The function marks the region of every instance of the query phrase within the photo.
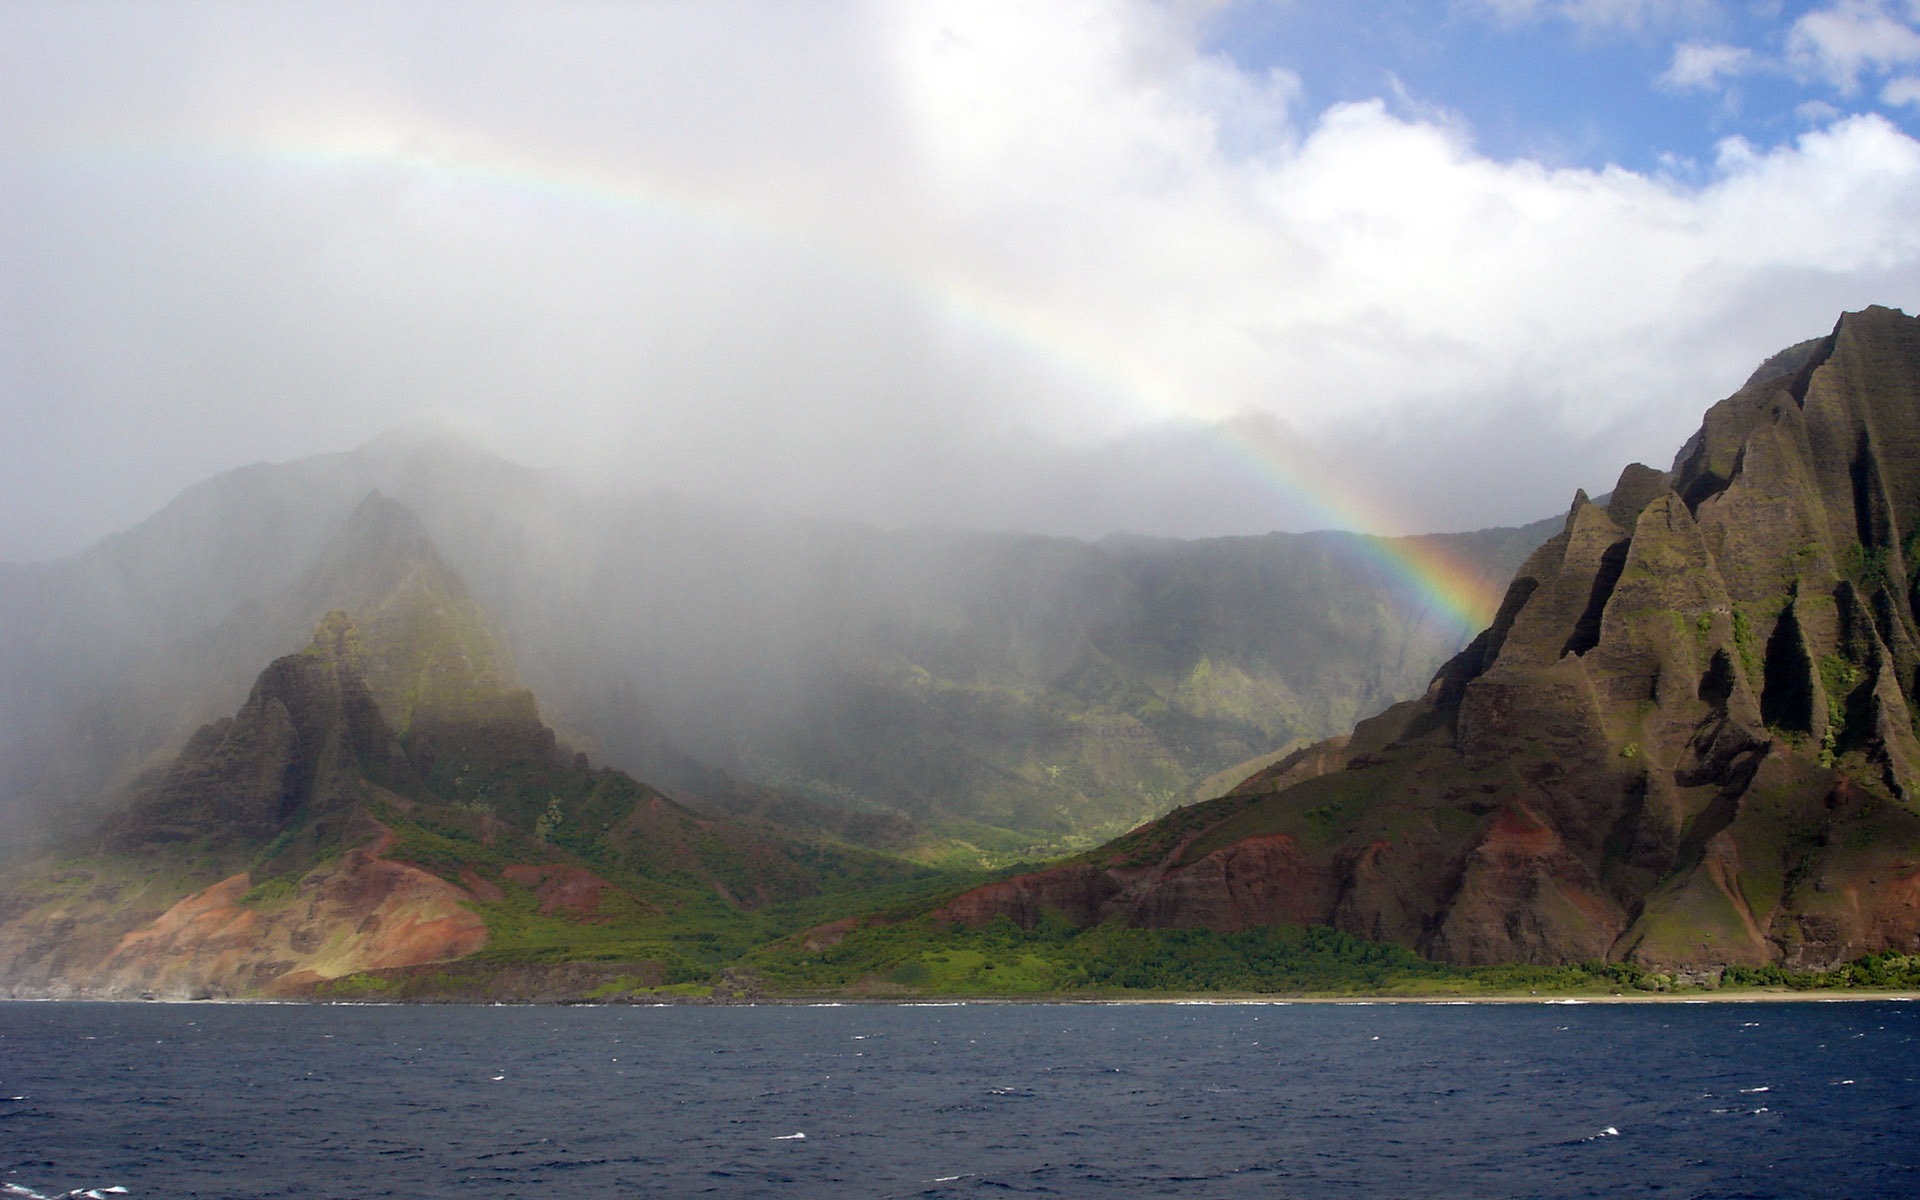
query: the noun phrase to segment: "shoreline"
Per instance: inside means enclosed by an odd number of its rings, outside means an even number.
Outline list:
[[[721,1000],[681,997],[637,997],[608,1000],[565,999],[512,1001],[481,999],[338,999],[303,997],[242,997],[0,996],[0,1004],[255,1005],[337,1007],[532,1007],[627,1008],[676,1007],[748,1008],[755,1007],[950,1007],[971,1005],[1098,1006],[1142,1005],[1147,1006],[1419,1005],[1441,1007],[1477,1005],[1541,1005],[1545,1006],[1703,1004],[1920,1002],[1920,993],[1912,990],[1873,991],[1861,989],[1800,990],[1730,989],[1712,992],[1617,994],[1493,995],[1474,996],[1210,994],[1156,996],[988,995],[954,996],[774,996]]]
[[[1695,1004],[1777,1002],[1805,1002],[1920,1001],[1920,993],[1904,990],[1877,992],[1855,989],[1805,990],[1730,989],[1711,993],[1588,994],[1449,996],[1326,996],[1251,998],[1126,998],[1113,1002],[1160,1004],[1275,1003],[1365,1005],[1372,1004],[1478,1005]]]

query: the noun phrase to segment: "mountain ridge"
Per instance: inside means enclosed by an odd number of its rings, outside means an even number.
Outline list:
[[[1185,808],[1067,864],[960,896],[942,914],[970,925],[1005,916],[1030,927],[1047,912],[1079,925],[1116,920],[1148,927],[1236,929],[1266,923],[1322,924],[1458,964],[1623,960],[1650,967],[1825,966],[1877,951],[1920,951],[1920,814],[1915,808],[1914,696],[1920,681],[1914,614],[1920,569],[1920,321],[1879,307],[1843,316],[1830,336],[1783,351],[1706,415],[1669,472],[1629,465],[1606,506],[1577,493],[1562,529],[1521,566],[1492,625],[1436,673],[1425,695],[1358,723],[1351,735],[1302,750],[1211,803]]]

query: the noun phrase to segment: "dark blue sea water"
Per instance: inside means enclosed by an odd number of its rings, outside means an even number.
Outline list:
[[[1920,1197],[1920,1004],[1825,1004],[1351,1005],[501,1008],[0,1004],[0,1196],[125,1188],[129,1197],[974,1197],[991,1195],[1246,1197]]]

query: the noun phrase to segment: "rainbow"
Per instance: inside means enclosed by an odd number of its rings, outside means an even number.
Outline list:
[[[1189,399],[1174,381],[1163,379],[1133,351],[1058,313],[952,271],[914,276],[860,244],[826,244],[814,233],[796,233],[763,208],[744,205],[732,193],[661,175],[618,174],[596,163],[525,157],[448,157],[422,152],[405,140],[377,133],[290,142],[172,142],[104,143],[64,147],[64,155],[97,164],[172,167],[182,164],[326,175],[347,171],[380,171],[448,189],[471,189],[574,209],[585,208],[772,248],[907,296],[931,301],[950,319],[994,342],[1010,345],[1103,399],[1150,417],[1186,419]],[[1422,614],[1457,625],[1461,640],[1490,622],[1506,585],[1467,564],[1430,538],[1389,535],[1411,524],[1344,485],[1284,443],[1223,422],[1200,425],[1228,458],[1311,517],[1316,527],[1364,534],[1351,543],[1357,552],[1406,584],[1418,598]]]

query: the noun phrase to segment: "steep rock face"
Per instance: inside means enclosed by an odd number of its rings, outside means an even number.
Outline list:
[[[1605,507],[1578,493],[1562,530],[1522,565],[1492,626],[1437,673],[1425,696],[1360,724],[1350,740],[1250,780],[1224,799],[1174,814],[1184,833],[1173,839],[1151,826],[1087,857],[1077,887],[1100,902],[1071,913],[1077,919],[1234,928],[1251,918],[1325,923],[1459,963],[1627,958],[1650,964],[1825,963],[1881,949],[1920,950],[1913,879],[1920,852],[1915,702],[1920,682],[1920,322],[1888,309],[1845,315],[1830,336],[1783,351],[1711,411],[1668,472],[1629,466]],[[954,919],[1028,918],[1017,879],[951,904]],[[1258,878],[1227,868],[1229,851],[1259,863]]]
[[[107,842],[118,851],[138,851],[170,842],[196,841],[251,850],[278,834],[298,815],[317,817],[345,814],[374,788],[418,793],[419,781],[362,676],[357,635],[344,614],[334,613],[323,620],[306,652],[276,660],[262,673],[238,714],[202,728],[159,779],[137,792],[129,811],[111,824]]]
[[[1113,899],[1125,889],[1113,873],[1089,864],[1075,864],[1032,873],[970,891],[949,903],[940,911],[947,919],[980,925],[996,916],[1004,915],[1030,929],[1045,912],[1054,912],[1077,924],[1091,924],[1099,921]]]

